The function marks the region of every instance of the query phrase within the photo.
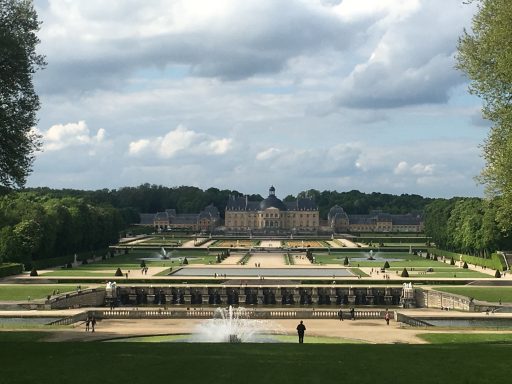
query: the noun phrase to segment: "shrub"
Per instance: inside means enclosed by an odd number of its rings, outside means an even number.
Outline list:
[[[431,258],[428,252],[427,253],[425,258],[427,259],[430,259]]]
[[[19,274],[23,272],[23,265],[21,264],[9,263],[11,264],[1,264],[0,262],[0,277],[2,277]]]
[[[33,268],[32,269],[30,273],[30,276],[38,276],[38,273],[36,268],[35,267]]]
[[[344,260],[343,265],[347,266],[348,264],[349,266],[349,260],[347,256],[346,256]]]
[[[501,274],[499,270],[496,270],[495,274],[495,278],[501,278]]]
[[[383,267],[385,269],[390,268],[390,265],[388,261],[386,261]]]
[[[185,257],[183,261],[184,266],[185,265],[188,265],[189,263],[186,257]]]
[[[455,262],[453,257],[451,257],[450,261],[450,265],[453,265],[451,266],[455,265]]]
[[[72,267],[72,263],[67,263],[66,266],[66,268],[71,269]]]
[[[463,269],[468,269],[468,265],[467,262],[464,262],[463,267]]]
[[[401,274],[401,277],[409,277],[409,274],[406,268],[404,268]]]
[[[89,264],[88,263],[87,259],[83,259],[82,264],[83,265]]]
[[[123,276],[123,272],[122,272],[121,268],[118,267],[115,273],[115,276]]]

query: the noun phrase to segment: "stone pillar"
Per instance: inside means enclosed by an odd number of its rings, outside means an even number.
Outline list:
[[[355,291],[353,287],[350,287],[348,293],[348,304],[353,305],[354,305],[356,300]]]
[[[368,286],[367,291],[366,298],[368,306],[369,305],[374,305],[374,300],[373,289],[369,287]]]

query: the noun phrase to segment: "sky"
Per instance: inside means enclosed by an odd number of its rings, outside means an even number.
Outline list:
[[[43,136],[43,150],[38,153],[26,186],[87,189],[115,189],[147,183],[169,186],[192,185],[205,189],[211,187],[265,195],[271,184],[279,197],[309,189],[418,194],[431,197],[481,196],[484,188],[473,180],[484,166],[480,148],[491,125],[480,117],[481,101],[467,92],[468,80],[455,67],[456,44],[465,27],[469,29],[476,5],[457,0],[86,0],[34,0],[41,23],[39,53],[46,55],[48,66],[35,74],[34,82],[41,101],[36,130]]]

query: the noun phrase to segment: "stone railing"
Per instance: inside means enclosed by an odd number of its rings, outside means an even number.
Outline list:
[[[428,327],[432,326],[432,325],[425,321],[407,316],[401,313],[397,312],[396,315],[396,321],[399,322],[412,326],[417,327]]]
[[[198,319],[213,318],[215,315],[215,309],[200,309],[180,310],[158,309],[130,309],[96,310],[86,312],[84,319],[88,315],[94,316],[99,319],[166,319],[170,318],[183,319],[191,318]],[[337,319],[339,315],[338,310],[260,310],[247,309],[242,315],[243,318],[266,319]],[[354,310],[354,319],[384,319],[386,311],[382,310]],[[350,318],[350,312],[347,310],[343,310],[343,318]],[[391,320],[395,318],[394,311],[389,311]]]

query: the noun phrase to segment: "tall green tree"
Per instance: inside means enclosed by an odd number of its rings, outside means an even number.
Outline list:
[[[36,113],[40,105],[39,100],[33,85],[33,76],[37,69],[42,68],[45,64],[43,56],[36,53],[36,46],[39,42],[36,33],[39,29],[39,22],[31,0],[0,0],[0,186],[9,187],[19,187],[24,185],[34,159],[34,152],[40,148],[40,137],[31,130],[36,125]]]
[[[482,116],[491,121],[493,125],[483,146],[483,153],[486,163],[485,167],[481,174],[481,181],[486,184],[488,194],[492,197],[500,196],[498,202],[499,206],[497,220],[502,229],[508,230],[512,229],[512,7],[509,0],[476,0],[478,7],[477,13],[473,18],[471,31],[465,31],[459,41],[458,50],[458,68],[465,72],[471,81],[469,89],[470,93],[480,96],[483,101]]]

